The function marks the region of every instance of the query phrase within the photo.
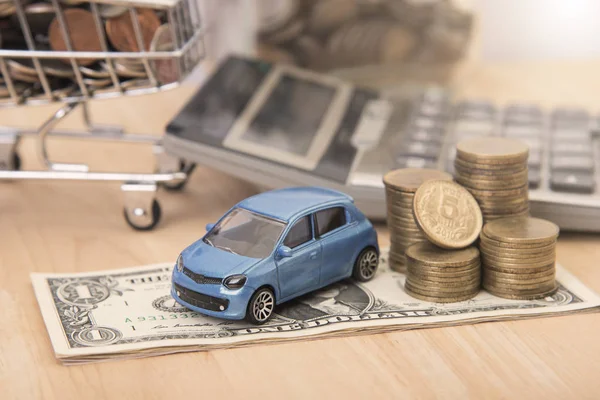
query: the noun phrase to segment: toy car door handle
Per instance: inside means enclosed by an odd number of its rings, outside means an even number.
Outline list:
[[[313,260],[317,258],[317,251],[315,251],[309,254],[309,258]]]

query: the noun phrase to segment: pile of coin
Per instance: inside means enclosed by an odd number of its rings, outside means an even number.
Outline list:
[[[390,63],[421,63],[454,62],[461,58],[468,45],[472,28],[472,15],[458,7],[450,0],[285,0],[262,0],[257,2],[259,40],[258,55],[271,62],[291,63],[318,70],[325,70]]]
[[[389,264],[392,269],[399,272],[404,272],[406,268],[405,250],[413,244],[427,240],[415,220],[413,213],[413,204],[416,190],[425,182],[432,179],[451,181],[453,176],[441,171],[430,169],[406,168],[391,171],[384,176],[383,180],[386,190],[387,222],[390,233],[390,241]]]
[[[485,222],[496,219],[511,216],[529,216],[528,185],[528,171],[527,167],[528,151],[527,145],[515,139],[482,137],[462,140],[458,143],[454,167],[456,181],[468,189],[478,202]]]
[[[91,6],[84,1],[63,0],[57,5],[50,2],[36,2],[22,1],[23,20],[17,14],[14,2],[0,0],[0,49],[23,51],[34,49],[38,51],[109,52],[174,51],[175,47],[171,29],[164,11],[147,8],[134,8],[106,3]],[[80,94],[84,91],[91,93],[107,90],[110,85],[114,91],[118,87],[123,90],[155,85],[149,79],[150,70],[159,84],[167,84],[179,79],[179,62],[176,58],[162,59],[152,59],[144,64],[141,53],[139,58],[124,58],[107,60],[102,58],[76,58],[75,63],[66,58],[46,58],[35,61],[31,58],[5,58],[7,77],[0,71],[0,101],[11,101],[8,82],[9,78],[16,93],[30,100],[44,97],[46,87],[54,98],[59,99]],[[23,33],[22,24],[26,24],[33,37],[29,41]],[[183,39],[188,40],[193,33],[182,26],[181,32],[186,35]],[[143,50],[138,44],[138,35],[143,43]]]
[[[558,289],[555,279],[555,250],[559,229],[556,225],[551,222],[542,219],[527,217],[511,217],[494,220],[485,225],[480,237],[480,247],[483,263],[483,285],[486,290],[495,296],[512,299],[534,300],[550,296]]]
[[[481,266],[479,250],[474,246],[459,250],[443,250],[428,242],[423,242],[412,245],[407,249],[406,254],[408,264],[405,285],[405,289],[408,294],[416,298],[427,301],[445,303],[463,301],[473,298],[478,294],[481,284]]]

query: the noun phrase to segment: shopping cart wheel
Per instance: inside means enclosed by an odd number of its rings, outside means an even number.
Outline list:
[[[21,169],[21,159],[18,153],[14,152],[12,155],[12,166],[11,164],[12,170],[17,171]]]
[[[180,172],[186,173],[186,177],[184,180],[174,181],[175,182],[167,181],[161,182],[161,184],[166,190],[171,191],[181,191],[186,185],[188,181],[191,174],[196,167],[196,163],[189,163],[183,160],[180,160]]]
[[[129,210],[125,207],[124,212],[124,216],[126,221],[133,229],[141,231],[147,231],[151,230],[159,223],[162,214],[159,202],[155,199],[152,203],[151,210],[145,210],[142,208],[136,208]]]

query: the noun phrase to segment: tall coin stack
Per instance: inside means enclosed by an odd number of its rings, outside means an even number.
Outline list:
[[[500,218],[511,216],[529,216],[528,187],[528,171],[527,167],[528,153],[527,145],[515,139],[486,137],[461,140],[457,145],[457,152],[454,164],[456,181],[469,190],[479,203],[485,222]]]
[[[445,303],[463,301],[473,298],[478,294],[481,283],[481,268],[479,251],[474,245],[461,250],[443,250],[428,242],[422,242],[412,246],[405,252],[408,264],[405,285],[406,292],[413,297],[427,301]]]
[[[512,299],[530,300],[539,299],[552,295],[557,289],[555,278],[555,248],[560,228],[551,222],[542,219],[527,217],[512,217],[494,220],[485,225],[480,236],[480,247],[483,263],[483,285],[486,290],[495,296]]]
[[[405,252],[408,247],[416,243],[427,240],[417,224],[413,214],[413,208],[414,194],[423,182],[431,179],[451,181],[453,177],[449,174],[438,170],[413,168],[407,168],[390,171],[386,174],[383,179],[386,188],[387,222],[390,233],[390,241],[389,264],[392,269],[403,273],[406,269],[406,261]]]

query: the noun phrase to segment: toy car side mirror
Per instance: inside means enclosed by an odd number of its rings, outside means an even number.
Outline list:
[[[281,245],[277,250],[277,254],[279,258],[285,258],[292,257],[292,249],[287,246]]]
[[[208,232],[212,230],[215,225],[214,223],[209,223],[207,224],[206,225],[206,231]]]

